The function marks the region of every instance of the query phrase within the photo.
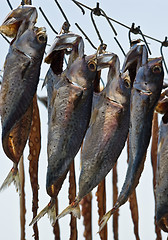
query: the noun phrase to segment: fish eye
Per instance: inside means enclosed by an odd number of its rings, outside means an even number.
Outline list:
[[[41,43],[45,42],[45,38],[46,39],[44,34],[39,34],[37,37],[38,42]]]
[[[97,67],[96,63],[94,61],[90,61],[88,64],[88,66],[89,70],[93,72],[96,71]]]
[[[130,80],[127,78],[126,79],[125,77],[124,82],[126,88],[130,88],[131,86]]]
[[[161,73],[162,69],[158,64],[156,67],[155,65],[152,69],[152,72],[155,73]]]

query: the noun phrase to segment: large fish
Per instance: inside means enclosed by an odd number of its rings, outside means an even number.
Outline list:
[[[155,58],[147,60],[146,58],[146,64],[143,58],[143,64],[138,70],[133,86],[131,97],[131,115],[130,119],[129,140],[129,163],[124,184],[121,191],[117,201],[112,210],[105,214],[101,222],[100,226],[100,230],[104,227],[111,215],[122,205],[126,202],[131,194],[138,184],[141,174],[143,170],[146,153],[149,143],[151,135],[151,129],[154,109],[160,96],[162,88],[164,75],[161,58]]]
[[[130,110],[129,112],[130,102],[131,84],[130,79],[128,73],[120,74],[120,66],[118,56],[113,54],[113,58],[110,62],[110,68],[108,74],[108,82],[105,88],[101,93],[96,95],[94,100],[96,101],[92,114],[89,127],[86,134],[82,150],[82,166],[79,181],[79,191],[77,196],[73,202],[56,218],[58,219],[71,212],[73,213],[73,215],[79,218],[80,214],[79,203],[83,197],[89,193],[93,188],[97,186],[113,167],[117,160],[125,144],[127,138],[129,127],[129,122]],[[120,143],[118,146],[118,141]]]
[[[168,123],[165,124],[163,121],[161,121],[159,134],[158,149],[157,165],[156,180],[156,187],[155,191],[156,195],[156,204],[155,202],[156,208],[156,220],[158,225],[163,231],[168,232]]]
[[[64,179],[65,179],[71,163],[79,150],[89,123],[91,112],[93,93],[93,84],[97,71],[97,55],[86,56],[80,53],[74,62],[71,56],[70,57],[71,64],[69,64],[66,70],[52,79],[54,85],[48,89],[48,93],[52,93],[52,97],[49,97],[48,105],[49,112],[48,121],[48,160],[47,179],[46,186],[47,192],[51,199],[50,203],[41,211],[37,217],[33,219],[30,225],[35,223],[37,221],[46,213],[50,216],[50,220],[54,225],[55,219],[55,199],[62,186]],[[61,49],[67,47],[62,45]],[[83,41],[81,38],[82,45],[83,47]],[[73,52],[70,54],[74,55]]]
[[[17,175],[17,166],[24,149],[27,140],[29,128],[30,128],[31,117],[28,113],[28,111],[31,115],[31,106],[34,95],[36,92],[37,86],[39,81],[40,69],[43,56],[47,40],[45,28],[40,28],[34,27],[34,24],[30,22],[30,24],[27,28],[27,23],[23,21],[18,31],[17,36],[10,46],[9,51],[6,58],[3,78],[0,97],[0,109],[2,128],[2,142],[5,153],[13,162],[14,166],[12,170],[5,181],[0,190],[8,185],[12,180]],[[25,124],[25,130],[26,132],[19,135],[20,128],[20,124],[23,125],[20,121],[24,121],[22,120],[27,118],[27,127]],[[23,117],[26,113],[28,116]],[[24,128],[22,125],[22,132]]]

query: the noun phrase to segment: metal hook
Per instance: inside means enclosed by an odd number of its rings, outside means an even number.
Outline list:
[[[72,0],[81,10],[84,16],[85,13],[85,11],[79,4],[79,3],[74,0]]]
[[[57,34],[59,33],[55,30],[46,16],[41,7],[39,7],[39,9],[46,21],[55,34]]]
[[[1,33],[0,33],[3,38],[10,44],[10,41]]]
[[[9,0],[7,0],[7,2],[11,10],[13,10],[13,8]]]
[[[98,16],[103,15],[107,20],[115,35],[117,35],[117,33],[114,28],[106,14],[100,7],[99,9],[99,4],[98,2],[96,8],[92,9],[91,12],[91,19],[95,29],[97,33],[99,39],[102,45],[103,43],[103,39],[102,39],[97,27],[93,17],[93,13],[94,14]]]
[[[86,41],[87,39],[88,41],[91,45],[93,48],[97,50],[97,49],[88,37],[85,33],[76,22],[75,24],[77,27],[82,33],[85,37]]]
[[[135,23],[132,23],[132,25],[128,33],[129,40],[130,44],[130,46],[132,46],[131,33],[138,34],[140,34],[142,37],[145,44],[150,55],[151,55],[151,52],[147,42],[146,41],[145,37],[141,30],[140,31],[140,26],[139,26],[135,28]]]
[[[25,1],[23,0],[21,2],[22,7],[23,6],[25,5]]]
[[[165,39],[162,43],[160,49],[161,54],[164,65],[167,73],[168,75],[168,70],[164,57],[163,51],[163,47],[168,47],[168,41],[166,36]]]
[[[63,10],[57,0],[54,0],[56,3],[63,16],[65,19],[65,20],[69,26],[70,28],[70,24]]]
[[[114,38],[121,50],[124,56],[126,56],[126,55],[121,45],[115,36]]]

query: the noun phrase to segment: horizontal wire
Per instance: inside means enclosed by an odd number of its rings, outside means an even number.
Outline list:
[[[126,28],[130,30],[132,28],[128,26],[112,18],[108,16],[107,17],[108,19]],[[164,41],[161,41],[155,38],[145,34],[142,35],[145,36],[145,37],[157,42],[161,43]],[[87,9],[91,11],[94,10],[92,8],[84,4],[79,2],[80,1],[76,1],[78,4]],[[106,17],[101,13],[100,15],[104,17]]]

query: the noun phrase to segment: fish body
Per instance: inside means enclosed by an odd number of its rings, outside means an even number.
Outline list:
[[[157,166],[156,177],[156,186],[155,190],[156,196],[156,220],[158,225],[163,231],[168,232],[168,163],[167,165],[168,159],[168,124],[161,121],[159,133],[158,148]]]
[[[113,167],[117,160],[125,144],[126,139],[128,134],[129,124],[129,119],[130,113],[129,108],[131,88],[131,85],[129,77],[127,73],[120,75],[119,60],[117,56],[114,56],[112,66],[108,74],[108,81],[107,85],[103,91],[99,95],[99,100],[96,99],[97,104],[95,106],[92,113],[90,124],[85,137],[82,152],[82,166],[79,181],[79,192],[77,198],[81,199],[87,194],[96,186],[100,183],[100,182],[107,174]],[[120,141],[120,144],[117,143]]]
[[[31,122],[32,114],[32,103],[33,97],[36,91],[39,80],[40,68],[46,44],[47,39],[46,34],[44,28],[37,28],[30,24],[29,28],[25,27],[25,22],[23,22],[20,27],[18,31],[17,36],[10,46],[9,51],[7,55],[5,63],[3,79],[1,88],[0,101],[0,108],[2,128],[2,142],[5,153],[14,163],[14,169],[13,173],[16,174],[17,172],[17,166],[24,149],[27,140]],[[5,187],[8,181],[10,176],[9,175],[0,189],[1,190],[3,186]]]
[[[63,73],[63,77],[55,78],[54,87],[51,102],[51,108],[49,105],[49,109],[51,109],[51,115],[49,118],[48,141],[48,160],[47,181],[46,186],[48,194],[52,197],[56,197],[60,189],[67,173],[69,169],[70,164],[78,152],[84,137],[87,128],[89,123],[91,112],[92,101],[93,93],[93,83],[96,73],[96,64],[94,71],[90,70],[88,66],[90,63],[90,57],[77,58],[74,62],[65,76]],[[54,191],[52,191],[53,188],[50,187],[54,185]],[[72,84],[75,83],[76,85]]]
[[[4,137],[27,110],[31,102],[36,91],[39,80],[40,70],[42,60],[47,40],[46,36],[45,29],[39,28],[31,28],[22,33],[17,33],[20,35],[13,43],[10,47],[9,51],[6,58],[3,78],[1,92],[1,97],[0,106],[2,125],[2,140]],[[41,40],[38,39],[41,38]]]
[[[111,215],[122,205],[126,202],[133,191],[136,187],[139,181],[139,179],[143,170],[146,153],[149,143],[151,135],[151,131],[153,115],[154,109],[160,96],[162,88],[164,75],[161,58],[156,58],[154,59],[150,59],[138,69],[134,83],[131,95],[131,102],[130,109],[131,113],[130,118],[129,141],[129,162],[125,180],[123,186],[116,203],[112,209],[104,215],[100,224],[100,230],[104,227]]]

